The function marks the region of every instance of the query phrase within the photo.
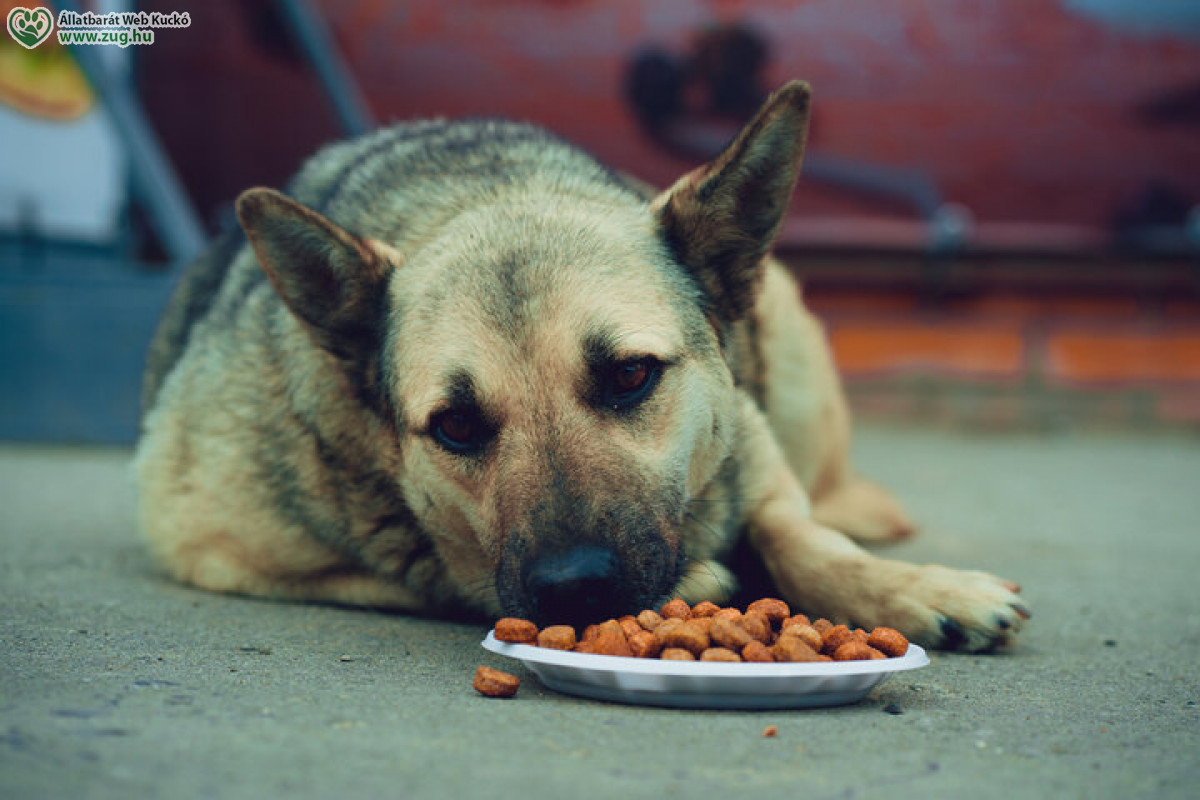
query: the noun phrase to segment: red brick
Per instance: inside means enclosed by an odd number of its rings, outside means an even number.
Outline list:
[[[925,324],[917,322],[873,323],[847,323],[834,326],[830,339],[838,366],[847,375],[881,373],[934,374],[956,374],[997,379],[1014,379],[1022,373],[1024,349],[1020,328],[1012,326],[943,323]]]
[[[1047,341],[1047,371],[1053,380],[1081,383],[1200,382],[1200,331],[1166,331],[1160,332],[1104,331],[1100,332],[1061,332],[1051,334]]]

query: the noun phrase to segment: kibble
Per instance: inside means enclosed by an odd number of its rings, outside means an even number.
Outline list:
[[[473,687],[481,694],[488,697],[509,698],[514,697],[520,687],[520,680],[517,676],[484,666],[479,666],[474,674]]]
[[[664,604],[660,611],[661,616],[665,619],[673,618],[685,620],[691,618],[691,609],[686,602],[679,598],[675,598]]]
[[[497,621],[494,636],[501,641],[590,654],[669,660],[770,663],[822,663],[904,657],[910,647],[907,638],[894,628],[878,627],[869,632],[820,618],[813,620],[803,614],[793,614],[785,602],[776,598],[764,598],[749,605],[745,611],[704,601],[690,607],[682,598],[673,598],[657,611],[651,609],[586,626],[577,639],[575,629],[566,625],[553,625],[540,630],[531,621],[508,617]],[[481,667],[475,678],[476,689],[490,696],[512,696],[519,682],[518,678]]]
[[[558,625],[545,628],[537,634],[537,643],[539,647],[568,651],[573,649],[576,644],[576,637],[574,628],[566,625]]]
[[[508,643],[530,644],[536,641],[539,630],[535,624],[527,620],[508,617],[497,621],[494,632],[495,639]]]

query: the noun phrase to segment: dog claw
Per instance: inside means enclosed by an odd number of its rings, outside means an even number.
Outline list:
[[[1032,614],[1028,608],[1022,604],[1013,604],[1011,606],[1018,615],[1023,619],[1027,620],[1031,618]]]
[[[968,639],[962,626],[956,621],[950,618],[946,618],[942,620],[940,627],[944,638],[944,646],[948,649],[956,649]]]
[[[1006,630],[1011,627],[1011,623],[1008,619],[1003,617],[997,616],[996,619],[996,623],[999,628]]]
[[[1012,581],[1004,580],[1001,584],[1010,591],[1016,594],[1020,593],[1021,589],[1020,585]]]

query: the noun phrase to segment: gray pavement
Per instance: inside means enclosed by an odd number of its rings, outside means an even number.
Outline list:
[[[855,707],[787,712],[699,712],[627,707],[554,695],[528,676],[515,701],[484,700],[469,688],[475,665],[508,666],[477,646],[484,628],[342,609],[289,605],[212,595],[171,584],[158,575],[136,539],[127,451],[0,446],[0,797],[355,797],[456,798],[479,797],[1197,797],[1200,787],[1200,440],[1190,435],[981,436],[873,428],[861,432],[856,449],[862,468],[896,488],[926,526],[920,539],[891,550],[896,557],[986,569],[1021,582],[1035,614],[1016,649],[991,656],[934,654],[932,666],[888,680]],[[767,724],[779,726],[776,739],[760,736]]]

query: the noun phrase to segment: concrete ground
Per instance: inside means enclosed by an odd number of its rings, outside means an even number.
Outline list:
[[[475,665],[509,666],[477,646],[485,629],[343,609],[297,606],[212,595],[171,584],[157,574],[135,536],[127,451],[0,447],[0,797],[38,797],[762,797],[1196,797],[1200,783],[1200,448],[1195,436],[971,436],[874,428],[862,431],[856,448],[862,468],[896,488],[927,527],[920,539],[891,550],[896,557],[986,569],[1021,582],[1035,615],[1013,651],[989,656],[934,654],[930,668],[893,677],[853,707],[789,712],[687,712],[606,704],[553,694],[528,676],[515,701],[484,700],[469,687]],[[777,738],[761,737],[767,724],[778,725]]]

